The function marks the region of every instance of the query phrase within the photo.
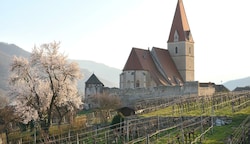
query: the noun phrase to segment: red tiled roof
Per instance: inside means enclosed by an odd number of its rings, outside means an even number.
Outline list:
[[[144,57],[142,56],[147,57],[145,56],[149,55],[149,51],[136,48],[132,48],[131,52],[125,65],[123,70],[144,70],[142,63],[143,65],[143,61],[141,61],[141,57]]]
[[[155,54],[157,59],[160,64],[161,69],[162,69],[166,77],[166,79],[172,83],[170,84],[178,84],[183,83],[183,80],[170,54],[168,50],[159,48],[153,47],[152,52],[153,50]]]
[[[149,50],[145,50],[136,48],[132,48],[130,55],[127,61],[123,70],[123,71],[132,70],[144,70],[149,71],[152,77],[158,86],[159,85],[167,85],[168,82],[166,80],[160,73],[157,69],[157,68],[152,58],[151,54]]]
[[[174,37],[175,31],[177,31],[179,36],[179,41],[188,41],[193,42],[193,40],[191,34],[189,25],[187,19],[184,7],[182,0],[178,0],[174,17],[171,28],[169,37],[168,42],[174,42]]]
[[[123,71],[132,70],[144,70],[149,71],[152,77],[158,86],[159,85],[169,85],[182,84],[183,82],[182,78],[177,69],[170,55],[168,50],[154,47],[153,48],[151,53],[149,50],[145,50],[136,48],[132,48],[130,55],[127,61],[123,70]]]

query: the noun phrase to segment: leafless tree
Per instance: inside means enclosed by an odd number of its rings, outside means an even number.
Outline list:
[[[113,110],[114,110],[120,107],[121,105],[121,101],[119,96],[115,95],[111,95],[107,93],[101,93],[103,94],[98,94],[93,96],[93,101],[95,104],[97,108],[96,110],[100,113],[100,120],[101,118],[102,122],[107,123],[109,118],[110,118],[110,111]]]

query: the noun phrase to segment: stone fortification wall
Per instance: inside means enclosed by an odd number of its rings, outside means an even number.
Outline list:
[[[197,82],[188,82],[181,86],[162,86],[150,88],[146,88],[126,89],[108,88],[104,88],[104,92],[111,94],[118,95],[119,95],[124,106],[132,106],[136,103],[134,102],[140,101],[145,99],[149,99],[169,97],[175,96],[190,95],[198,95],[199,91],[199,83]]]

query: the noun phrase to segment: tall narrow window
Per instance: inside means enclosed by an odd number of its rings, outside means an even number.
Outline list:
[[[189,47],[189,54],[191,54],[191,47]]]
[[[178,51],[178,47],[175,48],[175,52],[177,55]]]
[[[139,80],[136,81],[136,86],[137,88],[141,86],[140,85]]]
[[[127,83],[127,87],[130,88],[131,88],[130,80],[128,80]]]

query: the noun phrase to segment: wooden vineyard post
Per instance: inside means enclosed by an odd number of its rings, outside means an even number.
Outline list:
[[[70,142],[70,129],[68,132],[68,142]]]
[[[105,131],[105,138],[104,136],[106,143],[108,143],[108,140],[107,131]]]
[[[35,127],[34,138],[34,144],[36,144],[36,134],[37,132]]]
[[[77,144],[79,144],[79,137],[77,132],[76,138]]]
[[[203,118],[201,113],[201,122],[200,120],[201,126],[201,135],[203,132]],[[201,143],[202,139],[203,136],[200,137],[200,141]]]
[[[184,134],[183,123],[183,116],[180,116],[181,120],[181,131],[182,141],[184,144],[185,140]]]
[[[213,135],[213,131],[214,127],[213,129],[214,125],[214,105],[212,105],[211,114],[211,122],[212,130],[211,131]]]
[[[172,116],[174,116],[175,108],[173,103],[172,108]]]
[[[126,130],[127,134],[126,135],[126,141],[129,142],[129,120],[127,118],[126,123],[126,127],[127,125]]]
[[[236,112],[235,111],[234,107],[234,103],[235,103],[233,99],[231,103],[232,107],[232,113]]]
[[[204,97],[202,97],[202,113],[204,113]]]
[[[160,130],[160,123],[159,114],[157,117],[157,126],[158,124],[157,129],[158,130]]]
[[[150,144],[149,135],[150,134],[147,134],[146,143],[146,144]]]

